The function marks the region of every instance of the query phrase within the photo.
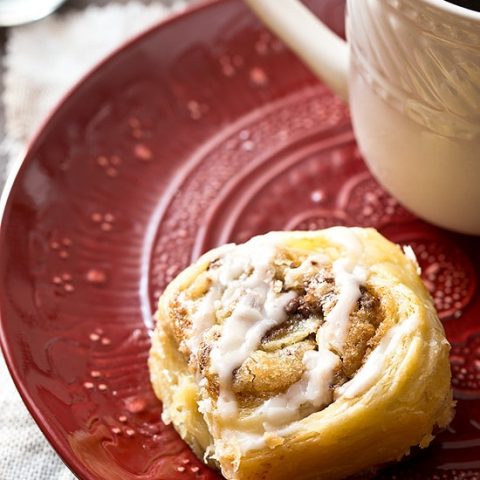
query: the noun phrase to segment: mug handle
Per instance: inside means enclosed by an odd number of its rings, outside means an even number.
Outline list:
[[[285,42],[312,70],[319,77],[336,92],[339,96],[348,102],[348,85],[349,51],[347,43],[328,28],[309,10],[298,0],[244,0],[263,22]]]

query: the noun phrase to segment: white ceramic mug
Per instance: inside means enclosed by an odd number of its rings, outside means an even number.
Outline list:
[[[347,44],[328,29],[297,0],[245,0],[256,12],[325,82],[350,103],[354,130],[361,151],[372,173],[396,198],[417,215],[438,225],[465,233],[480,234],[480,13],[442,0],[347,0]]]

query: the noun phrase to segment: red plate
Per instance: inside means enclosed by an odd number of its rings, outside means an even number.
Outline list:
[[[150,389],[146,364],[153,304],[166,284],[199,253],[224,241],[243,241],[254,234],[279,229],[315,229],[337,224],[375,226],[392,240],[413,245],[453,346],[452,361],[458,413],[451,427],[431,447],[381,475],[386,479],[471,479],[480,477],[480,296],[476,288],[480,265],[480,239],[443,232],[416,219],[379,187],[367,171],[354,142],[346,106],[308,73],[280,42],[270,36],[238,0],[207,3],[144,34],[101,65],[74,90],[52,116],[30,148],[6,200],[1,230],[0,287],[2,346],[15,381],[31,413],[60,455],[81,479],[215,479],[220,476],[202,465],[172,430],[159,422],[160,406]],[[343,34],[343,1],[319,0],[310,2],[321,18]]]

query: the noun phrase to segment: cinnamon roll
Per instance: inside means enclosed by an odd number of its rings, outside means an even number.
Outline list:
[[[256,237],[241,245],[230,244],[208,252],[171,282],[160,299],[149,364],[153,388],[163,403],[163,421],[172,423],[181,436],[204,461],[218,468],[227,479],[249,480],[268,479],[339,479],[402,458],[414,446],[427,447],[436,431],[447,426],[453,415],[453,407],[448,356],[449,346],[429,295],[418,274],[419,268],[411,249],[402,250],[372,229],[335,227],[315,232],[275,232]]]

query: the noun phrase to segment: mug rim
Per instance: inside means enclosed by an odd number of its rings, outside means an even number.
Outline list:
[[[475,20],[480,21],[480,12],[464,7],[457,5],[446,0],[423,0],[423,3],[443,11],[446,11],[459,17],[469,20]]]

